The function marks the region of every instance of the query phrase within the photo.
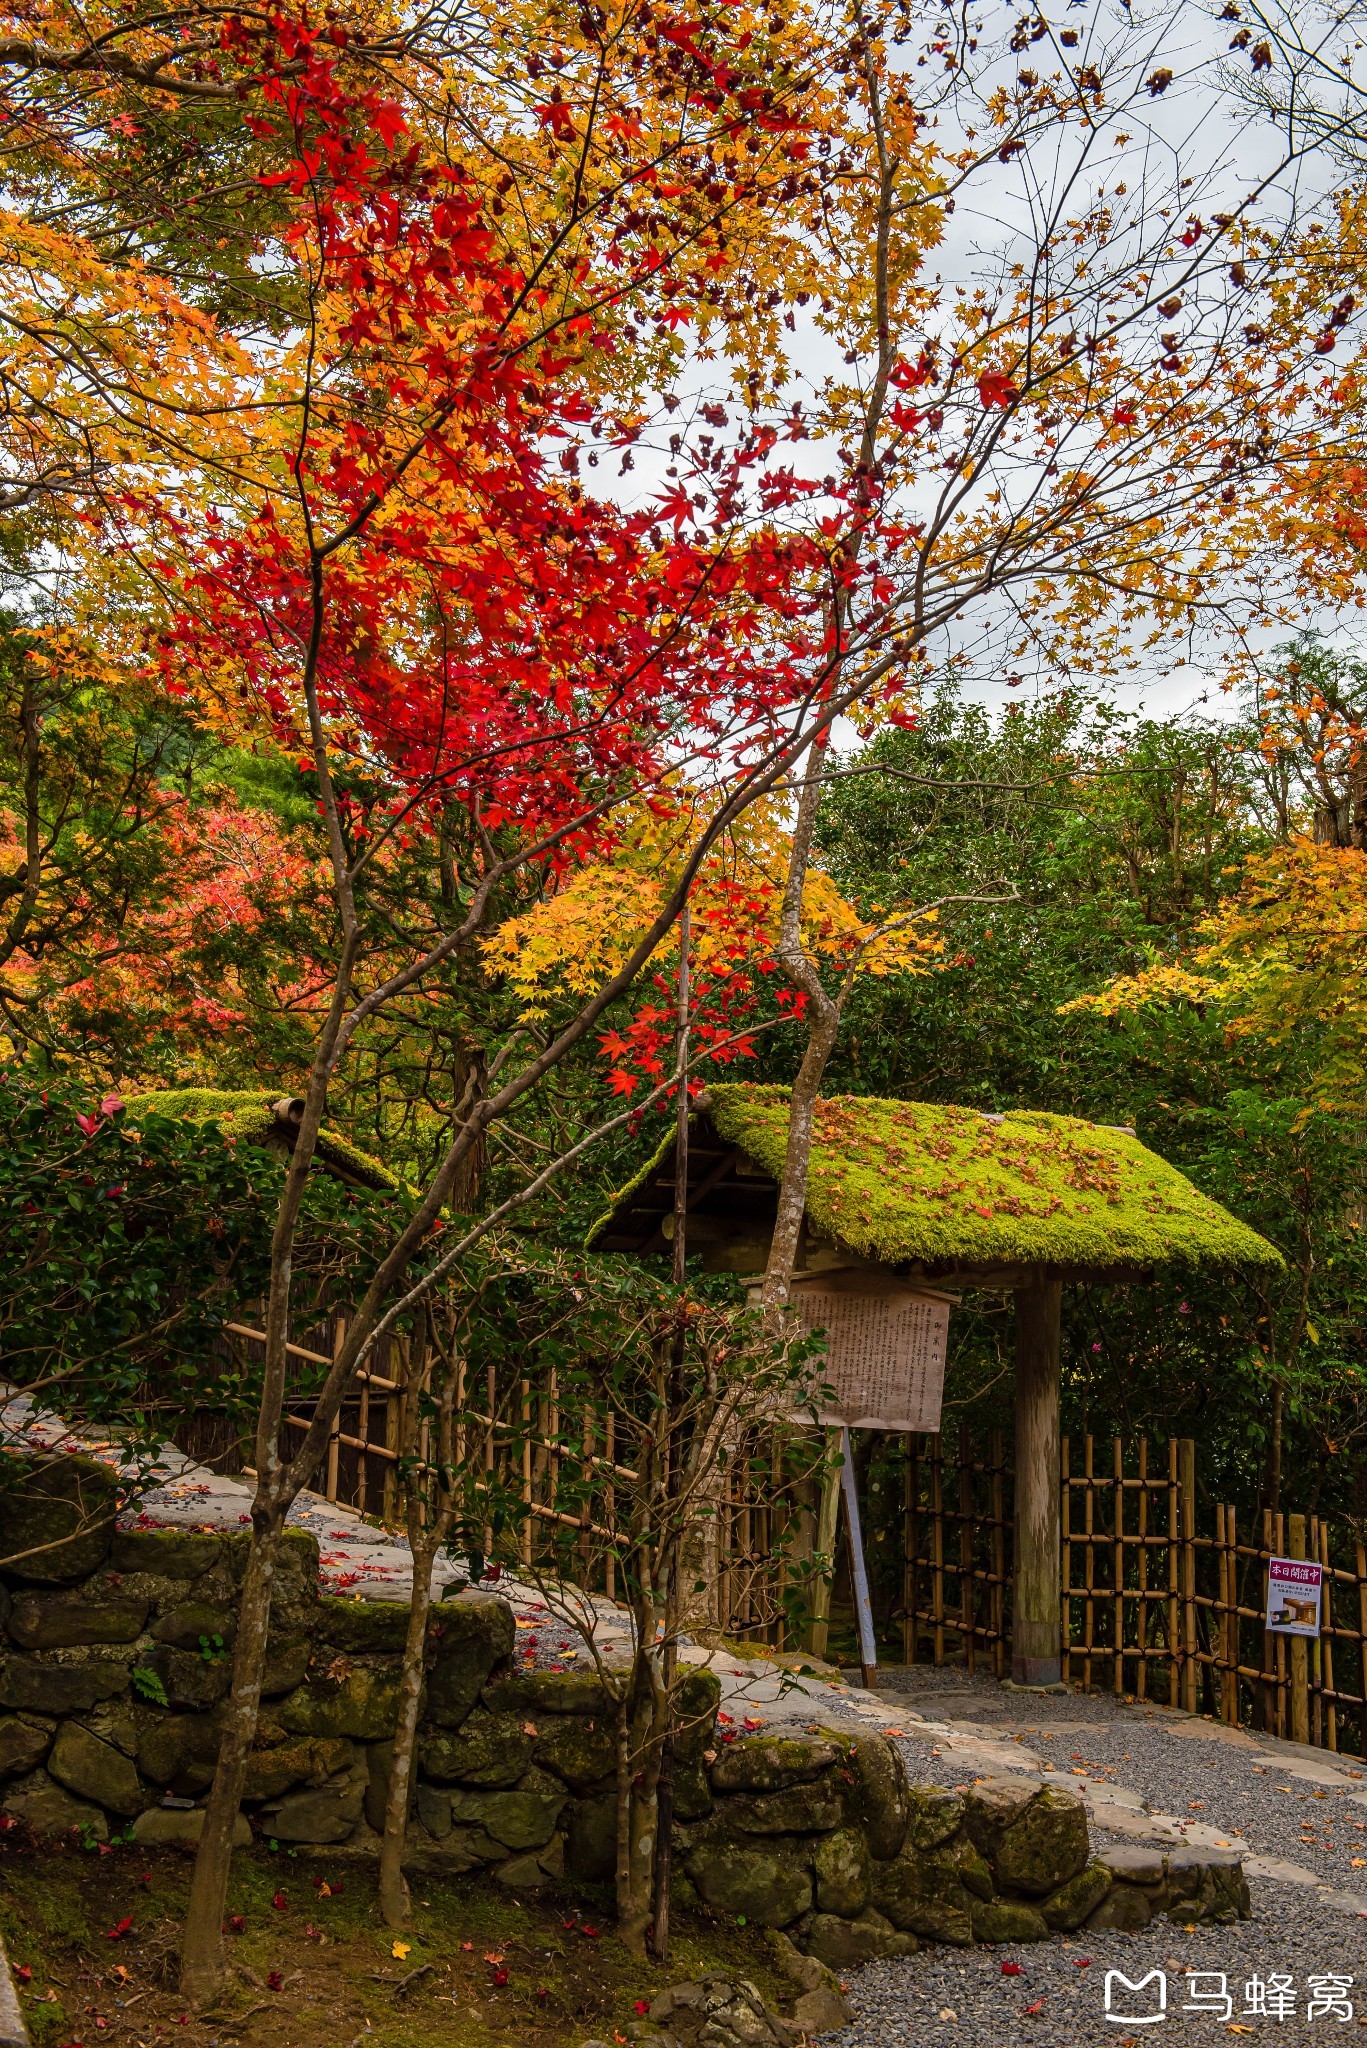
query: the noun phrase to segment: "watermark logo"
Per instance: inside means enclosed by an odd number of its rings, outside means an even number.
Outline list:
[[[1156,1969],[1133,1981],[1117,1970],[1107,1970],[1104,1981],[1104,2019],[1129,2028],[1161,2024],[1180,2013],[1204,2016],[1229,2026],[1238,2017],[1283,2023],[1300,2017],[1303,2003],[1305,2021],[1327,2020],[1343,2024],[1354,2020],[1354,2005],[1349,1995],[1356,1979],[1339,1973],[1310,1976],[1301,1989],[1291,1974],[1275,1971],[1254,1974],[1232,1988],[1227,1973],[1208,1971],[1185,1972],[1186,2000],[1170,2011],[1168,1973]]]

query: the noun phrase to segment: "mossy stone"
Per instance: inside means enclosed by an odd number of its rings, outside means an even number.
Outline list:
[[[753,1736],[739,1739],[722,1749],[711,1769],[711,1781],[714,1793],[731,1792],[769,1793],[815,1780],[840,1761],[840,1753],[831,1741],[797,1737]]]
[[[393,1735],[396,1723],[400,1679],[397,1671],[368,1667],[355,1668],[339,1681],[317,1678],[288,1695],[275,1710],[283,1726],[292,1733],[339,1736],[373,1742]]]
[[[230,1688],[232,1664],[227,1654],[205,1658],[199,1650],[191,1651],[158,1644],[148,1650],[141,1660],[142,1666],[154,1672],[160,1679],[171,1707],[178,1709],[208,1709],[223,1698]]]
[[[281,1640],[273,1636],[268,1639],[260,1689],[264,1698],[274,1698],[294,1690],[306,1681],[314,1646],[306,1636]]]
[[[1028,1942],[1047,1938],[1050,1930],[1040,1912],[1022,1901],[994,1898],[986,1901],[976,1901],[972,1908],[972,1932],[977,1941],[991,1944]]]
[[[1021,1817],[1043,1787],[1038,1778],[1004,1776],[996,1779],[986,1779],[974,1785],[965,1797],[964,1827],[981,1852],[989,1858],[994,1857],[1002,1834]]]
[[[929,1939],[964,1947],[972,1943],[972,1898],[952,1864],[932,1862],[918,1852],[906,1852],[894,1859],[875,1862],[872,1871],[872,1904],[898,1928]]]
[[[701,1756],[691,1756],[676,1762],[674,1793],[674,1811],[677,1818],[685,1822],[703,1820],[714,1811],[714,1803],[705,1765]]]
[[[175,1647],[196,1651],[200,1649],[202,1637],[211,1643],[217,1635],[225,1648],[231,1646],[236,1634],[236,1615],[232,1610],[202,1602],[192,1601],[177,1605],[160,1615],[150,1630],[154,1640]]]
[[[26,1650],[45,1650],[100,1644],[120,1644],[134,1641],[143,1631],[150,1603],[108,1594],[95,1599],[83,1592],[32,1592],[20,1593],[15,1599],[5,1626],[12,1640]]]
[[[40,1840],[59,1839],[80,1828],[84,1837],[97,1842],[108,1841],[108,1824],[103,1808],[75,1796],[68,1789],[51,1778],[45,1770],[39,1769],[22,1779],[16,1780],[5,1789],[3,1804],[6,1812],[30,1828]]]
[[[319,1641],[338,1651],[353,1655],[401,1654],[405,1648],[409,1618],[409,1607],[407,1601],[351,1600],[324,1594],[318,1599],[316,1633]]]
[[[108,1559],[112,1570],[125,1574],[142,1573],[183,1581],[196,1579],[226,1557],[226,1543],[222,1536],[179,1529],[150,1529],[146,1530],[115,1530]]]
[[[449,1794],[453,1823],[480,1829],[511,1851],[539,1848],[549,1841],[567,1802],[563,1786],[533,1770],[517,1789],[496,1791],[456,1789]]]
[[[150,1803],[151,1795],[144,1790],[132,1760],[76,1722],[66,1722],[58,1731],[47,1761],[48,1774],[72,1793],[124,1818],[133,1818]]]
[[[727,1796],[717,1808],[717,1822],[729,1832],[756,1834],[817,1833],[840,1828],[846,1816],[838,1785],[828,1778],[804,1784],[788,1785],[777,1792]]]
[[[248,1759],[242,1797],[248,1801],[274,1800],[304,1782],[317,1788],[339,1773],[350,1769],[355,1759],[354,1745],[346,1738],[318,1737],[253,1751]]]
[[[145,1708],[140,1718],[136,1754],[141,1775],[164,1787],[183,1788],[190,1793],[206,1789],[213,1777],[221,1736],[220,1720],[218,1714],[184,1714]]]
[[[852,1774],[853,1787],[846,1801],[848,1817],[863,1826],[872,1856],[883,1860],[898,1854],[906,1837],[909,1808],[909,1791],[902,1756],[885,1737],[870,1732],[829,1728],[819,1731],[842,1750],[841,1769]]]
[[[1071,1932],[1078,1928],[1108,1894],[1113,1882],[1112,1872],[1099,1860],[1089,1863],[1051,1895],[1041,1900],[1039,1909],[1047,1926],[1054,1931]]]
[[[5,1777],[32,1770],[43,1761],[52,1743],[53,1733],[52,1728],[12,1715],[0,1719],[0,1776]]]
[[[616,1870],[616,1799],[612,1796],[571,1801],[565,1816],[566,1866],[571,1877],[582,1883],[607,1884],[614,1881]]]
[[[362,1812],[365,1781],[358,1776],[349,1774],[339,1780],[319,1788],[292,1792],[283,1798],[277,1810],[265,1819],[271,1835],[282,1841],[307,1844],[328,1845],[343,1841],[353,1832]]]
[[[535,1736],[526,1732],[526,1725],[516,1714],[493,1714],[477,1706],[457,1730],[428,1730],[418,1736],[418,1763],[425,1776],[438,1781],[495,1789],[515,1786],[531,1763]]]
[[[270,1628],[283,1637],[303,1633],[312,1634],[316,1624],[318,1603],[319,1549],[317,1537],[305,1530],[287,1527],[281,1534],[271,1587]],[[245,1532],[226,1537],[227,1561],[234,1586],[240,1589],[245,1577],[251,1537]]]
[[[926,1852],[924,1860],[931,1864],[952,1870],[970,1893],[982,1900],[989,1900],[994,1894],[993,1872],[968,1835],[962,1833],[932,1851]]]
[[[1084,1924],[1090,1932],[1136,1932],[1149,1925],[1153,1917],[1153,1906],[1140,1887],[1119,1883],[1113,1885],[1108,1893],[1088,1915]]]
[[[915,1785],[908,1788],[907,1820],[904,1842],[909,1849],[931,1850],[952,1837],[964,1819],[965,1803],[963,1795],[948,1789],[930,1785]]]
[[[192,1852],[197,1848],[206,1815],[202,1809],[185,1810],[151,1806],[133,1822],[132,1831],[134,1838],[140,1845],[148,1847],[170,1847]],[[249,1847],[253,1838],[247,1818],[239,1812],[234,1821],[232,1841],[234,1847]]]
[[[812,1916],[803,1936],[803,1946],[806,1954],[817,1959],[839,1975],[872,1961],[914,1953],[919,1945],[914,1935],[895,1929],[887,1918],[873,1909],[868,1909],[856,1918],[848,1918],[827,1912],[819,1912]]]
[[[1078,1795],[1062,1788],[1047,1787],[1027,1806],[1019,1818],[1001,1833],[994,1861],[999,1887],[1031,1896],[1046,1896],[1082,1870],[1088,1860],[1090,1849],[1085,1806]]]
[[[821,1838],[813,1847],[813,1869],[818,1911],[853,1918],[863,1911],[869,1903],[871,1877],[868,1845],[862,1830],[841,1828]]]
[[[442,1605],[433,1630],[437,1649],[427,1685],[427,1718],[440,1727],[459,1727],[471,1712],[493,1670],[510,1655],[515,1631],[512,1612],[507,1603],[491,1596],[466,1593]],[[490,1700],[495,1710],[519,1705],[518,1701]]]
[[[785,1928],[811,1909],[813,1892],[807,1844],[771,1838],[761,1843],[710,1842],[697,1845],[687,1854],[687,1872],[707,1907],[730,1917],[743,1914],[752,1925]]]
[[[716,1715],[721,1701],[721,1681],[711,1670],[694,1668],[688,1671],[677,1687],[674,1696],[674,1712],[676,1724],[675,1749],[677,1759],[698,1759],[714,1743]]]
[[[533,1752],[536,1763],[562,1780],[575,1792],[586,1794],[614,1774],[616,1762],[613,1728],[596,1719],[575,1716],[555,1715],[547,1718],[540,1728]]]
[[[68,1582],[88,1576],[101,1565],[110,1550],[121,1490],[119,1477],[96,1458],[80,1455],[46,1457],[0,1452],[0,1569],[25,1582],[47,1584]]]
[[[59,1717],[82,1712],[129,1689],[129,1665],[109,1659],[92,1658],[53,1663],[39,1662],[35,1657],[9,1657],[0,1676],[0,1706]]]
[[[605,1686],[596,1676],[588,1673],[556,1673],[547,1671],[500,1674],[485,1687],[484,1702],[495,1710],[522,1712],[535,1720],[539,1714],[573,1715],[606,1720],[612,1715],[612,1704]]]

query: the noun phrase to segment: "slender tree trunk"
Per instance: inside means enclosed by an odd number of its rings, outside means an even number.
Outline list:
[[[397,1929],[411,1924],[411,1899],[403,1867],[415,1745],[425,1678],[425,1658],[432,1569],[445,1529],[437,1527],[410,1544],[413,1563],[412,1592],[402,1665],[392,1764],[388,1779],[379,1875],[379,1903],[386,1926]]]
[[[239,1607],[231,1690],[218,1759],[195,1862],[183,1940],[181,1989],[192,2006],[200,2007],[216,1994],[221,1984],[221,1936],[235,1829],[248,1760],[255,1740],[266,1651],[272,1588],[286,1506],[262,1501],[260,1489],[253,1510],[254,1529]]]

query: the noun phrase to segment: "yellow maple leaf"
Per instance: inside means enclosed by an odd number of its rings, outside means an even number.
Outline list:
[[[396,1939],[392,1946],[391,1953],[394,1958],[401,1960],[405,1959],[411,1951],[411,1943]]]

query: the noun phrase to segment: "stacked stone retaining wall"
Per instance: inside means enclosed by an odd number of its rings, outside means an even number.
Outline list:
[[[699,1671],[686,1681],[675,1788],[677,1886],[682,1901],[787,1932],[804,1950],[837,1970],[932,1942],[1022,1942],[1085,1926],[1135,1928],[1163,1910],[1191,1921],[1247,1916],[1248,1891],[1234,1852],[1092,1852],[1083,1803],[1071,1789],[1026,1776],[988,1780],[960,1790],[909,1784],[898,1750],[881,1736],[836,1725],[799,1736],[744,1735],[717,1726],[717,1680]],[[111,1477],[93,1461],[70,1460],[20,1497],[0,1486],[0,1806],[39,1837],[193,1846],[213,1774],[248,1536],[117,1527]],[[483,1868],[507,1886],[611,1882],[615,1858],[615,1748],[611,1702],[595,1675],[518,1669],[513,1612],[503,1599],[470,1591],[433,1609],[408,1850],[413,1868],[459,1874]],[[259,1737],[249,1768],[239,1837],[372,1856],[383,1821],[407,1607],[320,1595],[316,1539],[288,1531],[275,1578]]]

